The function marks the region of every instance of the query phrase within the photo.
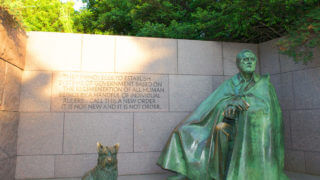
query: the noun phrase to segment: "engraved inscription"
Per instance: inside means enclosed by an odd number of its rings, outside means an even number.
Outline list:
[[[164,75],[127,74],[105,73],[64,72],[55,72],[53,80],[53,88],[52,111],[78,112],[101,112],[142,111],[168,111],[168,77]]]

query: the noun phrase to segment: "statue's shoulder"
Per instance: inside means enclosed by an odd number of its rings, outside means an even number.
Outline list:
[[[265,75],[261,75],[261,78],[262,80],[270,82],[270,74],[263,74]]]

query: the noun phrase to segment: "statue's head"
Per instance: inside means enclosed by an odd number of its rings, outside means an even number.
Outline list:
[[[239,53],[237,54],[236,59],[237,66],[240,72],[249,73],[253,73],[255,71],[257,59],[256,55],[250,50],[244,49]]]
[[[107,147],[109,146],[104,146],[98,142],[97,142],[98,160],[98,164],[97,164],[100,168],[104,168],[115,167],[117,166],[117,153],[119,148],[119,144],[113,145],[115,146]]]

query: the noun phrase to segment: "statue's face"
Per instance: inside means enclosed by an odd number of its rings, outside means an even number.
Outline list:
[[[253,53],[249,52],[245,52],[243,56],[243,58],[241,58],[241,59],[238,63],[238,67],[241,72],[248,73],[253,73],[255,71],[257,59],[255,55]]]

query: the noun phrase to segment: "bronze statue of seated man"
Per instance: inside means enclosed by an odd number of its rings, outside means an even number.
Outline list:
[[[223,83],[193,112],[175,128],[170,137],[159,158],[158,163],[161,167],[179,173],[176,175],[168,179],[211,180],[286,180],[289,178],[283,173],[284,161],[284,153],[282,129],[282,118],[280,106],[273,86],[270,82],[269,74],[261,76],[255,73],[257,58],[255,54],[249,50],[243,50],[236,56],[236,61],[239,73]]]

